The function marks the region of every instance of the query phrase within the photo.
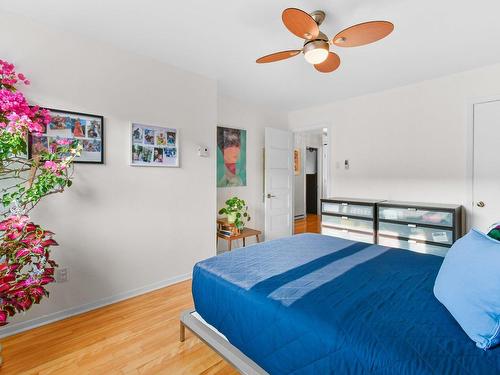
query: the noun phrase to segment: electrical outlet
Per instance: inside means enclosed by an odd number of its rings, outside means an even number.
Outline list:
[[[60,283],[67,282],[69,279],[68,269],[66,268],[58,268],[56,271],[55,278],[56,282]]]

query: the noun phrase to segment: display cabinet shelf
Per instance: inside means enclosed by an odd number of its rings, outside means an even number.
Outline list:
[[[321,199],[322,216],[321,225],[321,233],[327,235],[343,238],[356,241],[371,243],[376,243],[377,204],[381,200],[349,198],[338,198]]]
[[[382,201],[377,206],[378,215],[377,238],[377,243],[384,245],[443,256],[457,239],[463,236],[465,229],[463,206],[458,205],[389,201]]]

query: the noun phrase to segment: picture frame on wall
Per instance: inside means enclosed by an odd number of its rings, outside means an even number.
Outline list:
[[[301,153],[299,148],[295,148],[294,151],[294,173],[296,176],[300,175],[301,171]]]
[[[179,160],[180,156],[179,149],[179,130],[175,128],[142,124],[132,121],[130,129],[130,155],[129,162],[131,166],[156,167],[165,167],[178,168],[180,165]]]
[[[59,139],[78,140],[82,147],[81,155],[75,157],[74,162],[79,163],[104,164],[104,116],[91,114],[46,108],[50,113],[51,117],[51,121],[41,135],[30,135],[28,139],[28,157],[31,158],[44,150],[48,150]]]
[[[230,128],[222,126],[217,126],[217,188],[247,186],[246,152],[247,136],[246,129]]]

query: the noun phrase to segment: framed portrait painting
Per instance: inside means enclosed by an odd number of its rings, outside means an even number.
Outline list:
[[[82,147],[81,155],[74,158],[74,163],[87,163],[104,164],[104,121],[103,116],[97,115],[74,112],[45,108],[50,111],[51,121],[41,135],[30,135],[29,140],[29,157],[35,156],[44,150],[48,150],[55,145],[58,139],[68,139],[72,141],[77,140]]]
[[[246,155],[246,130],[222,127],[217,127],[217,187],[226,187],[247,186]]]
[[[166,167],[179,167],[179,133],[177,129],[164,127],[147,125],[138,123],[131,123],[131,136],[130,148],[131,152],[130,159],[130,165],[135,166]]]

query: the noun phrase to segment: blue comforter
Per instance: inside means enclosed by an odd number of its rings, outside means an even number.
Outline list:
[[[489,374],[500,374],[500,348],[484,351],[477,348],[447,311],[433,296],[433,284],[442,261],[439,257],[318,235],[307,234],[264,243],[241,249],[200,262],[194,267],[193,294],[196,311],[207,321],[227,337],[230,342],[271,374]]]

